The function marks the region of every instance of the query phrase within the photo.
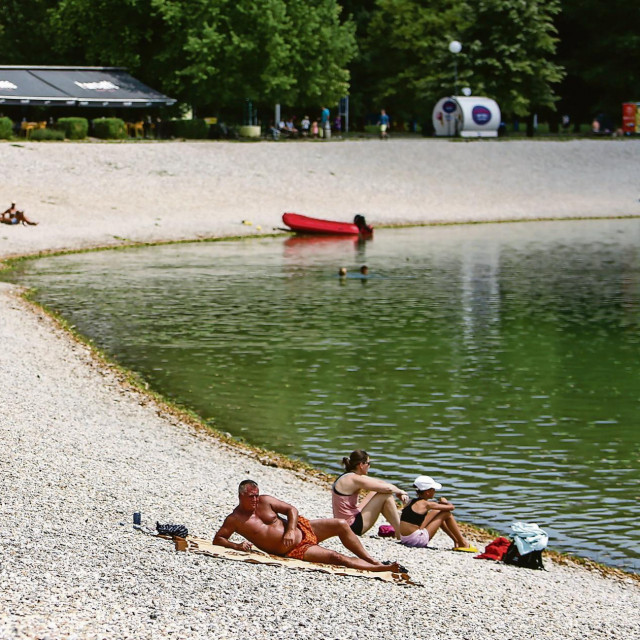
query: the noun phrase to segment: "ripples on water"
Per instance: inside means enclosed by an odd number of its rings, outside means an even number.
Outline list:
[[[364,246],[350,240],[278,239],[184,245],[51,258],[24,265],[20,281],[40,288],[39,299],[60,311],[126,366],[138,370],[160,392],[194,409],[220,429],[337,473],[341,457],[356,447],[370,452],[374,473],[409,488],[417,474],[428,473],[444,482],[443,494],[455,500],[461,519],[506,531],[513,520],[536,521],[550,533],[552,546],[638,570],[639,443],[636,429],[640,384],[638,349],[640,333],[640,220],[513,224],[380,231]],[[366,261],[372,277],[362,280],[355,272]],[[346,280],[336,277],[339,266],[350,269]]]

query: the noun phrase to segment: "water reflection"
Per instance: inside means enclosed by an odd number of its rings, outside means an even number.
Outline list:
[[[639,568],[637,518],[640,445],[636,434],[640,381],[637,364],[640,321],[640,221],[632,220],[376,231],[375,239],[363,244],[351,239],[288,238],[236,243],[199,244],[45,259],[24,266],[20,281],[40,287],[40,299],[63,312],[81,330],[131,368],[139,370],[157,389],[192,408],[224,430],[337,473],[341,457],[355,447],[369,450],[379,473],[407,487],[422,472],[441,478],[464,519],[504,530],[515,519],[536,521],[551,533],[553,545],[609,562]],[[340,265],[355,273],[366,262],[372,273],[366,281],[336,277]]]

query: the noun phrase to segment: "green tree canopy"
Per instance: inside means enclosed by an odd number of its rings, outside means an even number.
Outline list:
[[[640,101],[640,5],[623,0],[548,0],[318,0],[312,3],[297,0],[24,0],[0,1],[0,48],[3,64],[124,66],[143,81],[185,102],[202,108],[237,107],[248,98],[259,104],[316,105],[335,102],[349,91],[352,106],[363,115],[386,107],[396,117],[425,114],[439,97],[453,93],[454,60],[458,70],[458,88],[469,85],[475,93],[496,98],[505,114],[517,116],[552,108],[561,94],[561,109],[584,121],[602,110],[617,119],[622,101]],[[457,57],[449,52],[448,43],[455,38],[464,45]]]
[[[454,91],[454,66],[456,62],[459,75],[458,87],[468,84],[475,94],[485,94],[497,100],[504,112],[522,116],[540,107],[552,107],[556,98],[552,86],[562,78],[562,69],[552,61],[557,41],[553,19],[558,10],[558,0],[477,0],[471,3],[464,0],[377,0],[377,10],[370,21],[365,46],[374,67],[377,80],[370,93],[370,98],[405,112],[414,112],[425,109],[439,98]],[[449,41],[456,39],[463,44],[462,52],[454,55],[448,51]]]
[[[119,0],[7,0],[0,8],[0,39],[6,63],[124,66],[141,79],[183,101],[198,106],[234,106],[246,98],[266,104],[277,102],[292,104],[326,102],[333,103],[348,92],[349,80],[348,64],[356,53],[355,28],[351,21],[340,21],[341,8],[335,0],[319,0],[312,4],[297,0]]]
[[[222,103],[228,104],[239,97],[251,98],[264,103],[298,104],[319,101],[335,102],[348,91],[349,76],[347,65],[355,53],[354,27],[350,22],[339,24],[340,8],[334,0],[322,0],[311,5],[300,0],[263,0],[259,3],[249,0],[152,0],[167,29],[167,41],[159,56],[165,66],[177,68],[176,61],[181,59],[181,64],[171,82],[171,90],[176,94],[184,86],[189,87],[195,102],[206,103],[213,96],[219,96]],[[200,12],[194,19],[194,4],[198,5]]]
[[[377,11],[372,15],[363,49],[369,61],[371,83],[367,91],[371,109],[376,103],[398,115],[408,116],[421,111],[444,95],[453,93],[453,69],[454,59],[448,49],[450,40],[459,39],[468,22],[466,4],[457,0],[445,0],[426,2],[419,0],[377,0]]]
[[[618,120],[620,116],[622,101],[640,101],[640,3],[623,0],[610,0],[605,3],[598,0],[562,0],[562,12],[557,19],[560,41],[557,58],[566,67],[567,75],[560,88],[562,97],[561,108],[576,119],[589,122],[598,112],[604,112]]]
[[[162,24],[151,7],[151,0],[59,0],[48,12],[50,48],[59,59],[63,59],[65,64],[99,66],[125,66],[133,73],[157,78],[153,61],[158,49],[162,46]],[[39,64],[50,64],[45,58]]]
[[[49,21],[48,11],[58,4],[58,0],[1,0],[0,5],[0,58],[2,64],[13,65],[42,64],[63,64],[51,51],[51,31]]]
[[[502,110],[512,115],[519,116],[530,114],[542,108],[553,108],[558,98],[554,89],[564,75],[562,68],[553,61],[558,40],[553,20],[559,9],[559,0],[480,0],[475,5],[473,19],[465,31],[464,38],[469,44],[470,81],[475,88],[474,92],[483,93],[498,100]]]

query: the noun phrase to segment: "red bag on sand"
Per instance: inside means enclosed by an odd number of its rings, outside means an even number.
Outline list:
[[[488,545],[485,548],[484,552],[474,557],[476,559],[488,559],[496,561],[501,561],[506,553],[510,545],[510,540],[503,537],[498,537]]]
[[[389,525],[381,525],[378,530],[378,535],[381,537],[394,537],[395,535],[395,530],[393,526]]]

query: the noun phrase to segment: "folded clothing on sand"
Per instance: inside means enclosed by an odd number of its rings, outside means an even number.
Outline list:
[[[510,545],[510,540],[504,537],[498,537],[486,546],[484,552],[474,557],[477,559],[488,559],[496,561],[502,561]]]
[[[533,551],[541,551],[545,549],[548,543],[548,534],[535,523],[514,522],[511,526],[514,537],[514,541],[520,554],[524,556]]]

